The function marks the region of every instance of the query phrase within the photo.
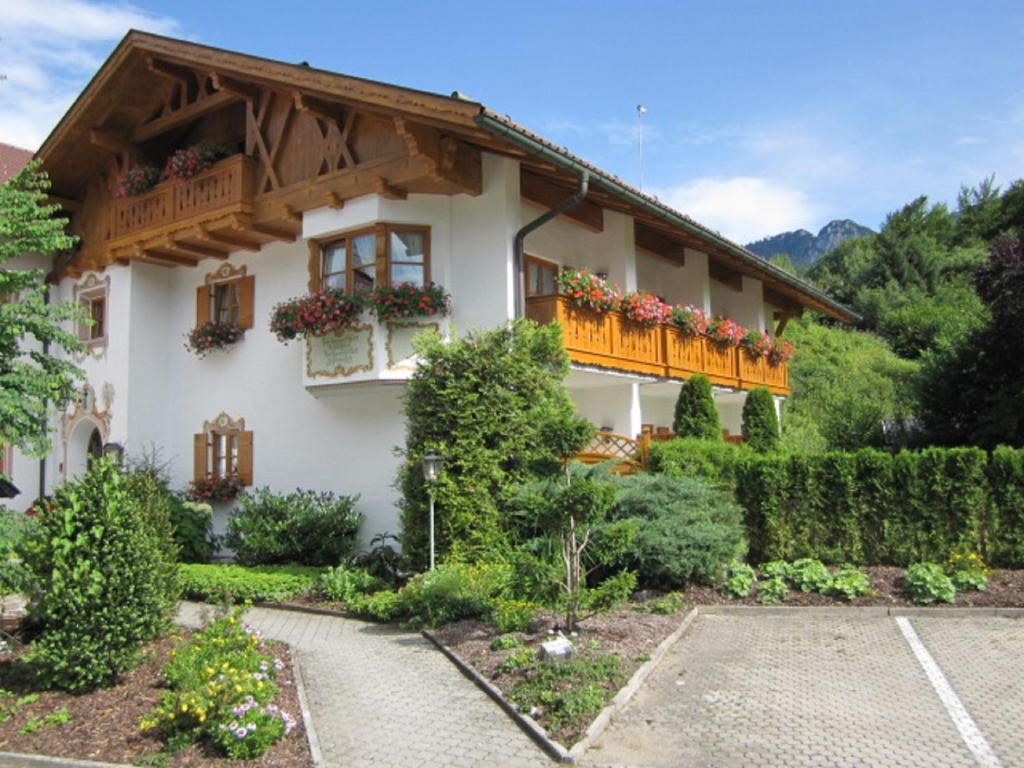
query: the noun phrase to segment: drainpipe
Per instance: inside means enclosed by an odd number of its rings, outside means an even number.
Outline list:
[[[524,245],[526,236],[583,201],[588,192],[590,171],[583,170],[581,177],[579,190],[572,196],[523,226],[516,234],[514,238],[514,279],[515,317],[521,317],[525,316],[525,302],[523,280],[523,263]]]
[[[39,485],[38,498],[42,499],[45,495],[46,471],[46,457],[45,454],[40,458],[39,467]],[[50,301],[50,292],[49,287],[45,287],[43,294],[43,301],[44,305],[49,305]],[[48,431],[48,427],[46,411],[46,403],[44,400],[44,413],[42,417],[43,426],[44,430]],[[44,357],[48,355],[50,345],[48,340],[43,340],[43,353]]]

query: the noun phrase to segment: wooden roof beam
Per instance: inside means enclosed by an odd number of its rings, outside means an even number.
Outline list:
[[[685,266],[686,261],[684,244],[669,238],[654,230],[637,222],[634,227],[634,242],[636,247],[644,251],[669,262],[678,267]]]
[[[92,145],[113,153],[126,153],[132,149],[132,145],[127,134],[117,131],[95,128],[89,131],[89,141]]]
[[[195,76],[195,72],[184,66],[168,62],[153,56],[146,57],[146,66],[148,70],[164,78],[188,85]]]
[[[328,123],[333,122],[340,125],[344,117],[343,111],[339,106],[298,91],[293,91],[292,94],[294,106],[297,111],[304,112],[318,119]]]
[[[546,209],[550,209],[573,194],[573,190],[567,190],[539,175],[522,169],[520,175],[520,189],[521,197],[528,202]],[[594,232],[602,232],[604,228],[603,208],[590,200],[584,200],[562,215]]]
[[[207,75],[215,91],[231,94],[242,100],[251,101],[255,101],[259,94],[259,89],[252,85],[243,82],[235,78],[216,71],[212,71]]]
[[[407,199],[407,192],[400,188],[391,184],[384,177],[377,177],[374,181],[374,191],[382,197],[394,200],[403,200]]]
[[[179,109],[154,119],[140,126],[133,131],[130,138],[135,142],[144,142],[184,124],[188,123],[202,116],[239,100],[238,95],[225,91],[219,91]]]

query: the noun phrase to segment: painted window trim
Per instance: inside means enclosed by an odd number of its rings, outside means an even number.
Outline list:
[[[227,413],[223,412],[213,420],[204,422],[202,431],[194,435],[193,477],[197,482],[226,477],[234,477],[242,486],[251,486],[253,482],[253,432],[246,429],[245,418],[234,420]],[[233,455],[233,465],[224,477],[220,473],[219,438],[227,436],[229,449]]]
[[[73,296],[76,306],[80,306],[87,301],[89,305],[89,317],[92,317],[92,306],[97,300],[102,302],[103,330],[102,336],[92,337],[93,327],[81,321],[76,322],[76,335],[87,351],[94,352],[104,351],[109,344],[110,324],[110,276],[108,275],[101,279],[94,274],[89,274],[84,281],[74,286]]]
[[[341,241],[369,234],[376,235],[375,286],[391,286],[390,274],[392,262],[389,249],[391,232],[416,232],[424,235],[423,271],[424,271],[423,283],[428,286],[431,282],[431,225],[426,225],[390,222],[377,222],[326,236],[308,239],[309,257],[308,265],[309,277],[308,287],[310,292],[321,290],[323,286],[323,263],[325,247]],[[351,293],[354,283],[352,276],[354,270],[348,260],[348,251],[346,257],[346,293]]]
[[[218,314],[216,305],[218,293],[217,288],[237,284],[238,304],[236,324],[243,332],[254,327],[255,280],[253,276],[248,274],[248,268],[246,264],[234,265],[225,261],[218,269],[205,275],[204,283],[197,288],[196,307],[196,328],[215,318]]]

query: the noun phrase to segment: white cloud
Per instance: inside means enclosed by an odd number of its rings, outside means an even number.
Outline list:
[[[780,181],[761,177],[738,176],[730,178],[700,178],[678,186],[662,190],[652,190],[661,200],[738,243],[746,243],[781,232],[810,226],[817,216],[814,206],[803,192]]]
[[[36,149],[56,124],[117,41],[132,27],[158,33],[173,34],[179,31],[178,23],[169,17],[155,15],[126,4],[85,0],[5,0],[0,16],[0,73],[5,77],[0,82],[0,141],[32,149]]]

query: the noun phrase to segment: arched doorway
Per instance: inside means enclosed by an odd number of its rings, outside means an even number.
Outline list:
[[[67,442],[64,474],[66,479],[81,477],[87,470],[93,460],[102,456],[104,442],[102,428],[92,417],[86,417],[79,420],[72,429]]]

